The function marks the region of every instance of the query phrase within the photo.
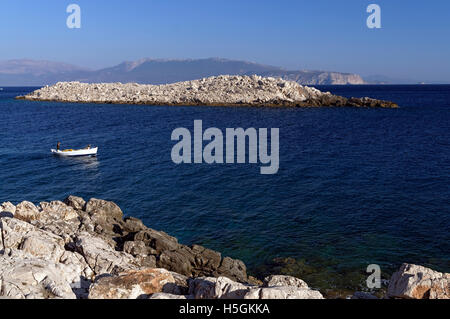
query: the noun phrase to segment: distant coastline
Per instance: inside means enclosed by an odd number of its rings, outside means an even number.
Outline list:
[[[368,84],[359,74],[320,70],[287,70],[280,67],[245,61],[216,58],[194,59],[156,59],[146,58],[135,61],[127,61],[117,65],[97,70],[93,70],[65,63],[24,59],[0,61],[0,86],[37,86],[52,85],[58,82],[77,81],[90,83],[119,82],[125,83],[132,82],[143,84],[167,84],[226,74],[235,75],[257,75],[267,77],[277,77],[296,82],[302,85],[327,85]]]

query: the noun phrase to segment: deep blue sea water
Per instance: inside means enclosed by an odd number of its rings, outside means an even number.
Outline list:
[[[33,90],[33,88],[6,88],[0,92],[0,182],[0,202],[63,200],[69,194],[113,200],[121,206],[125,214],[141,218],[150,227],[167,232],[186,244],[201,244],[244,261],[252,271],[259,265],[276,257],[291,257],[304,260],[312,265],[328,259],[334,271],[345,269],[365,270],[368,264],[378,263],[385,269],[393,270],[403,262],[423,264],[442,271],[450,271],[450,86],[331,86],[318,88],[346,96],[367,96],[395,101],[400,105],[399,109],[309,108],[298,109],[97,105],[18,101],[13,98]],[[259,175],[259,165],[174,165],[171,160],[171,133],[175,128],[186,127],[192,130],[195,119],[202,119],[204,127],[280,128],[280,169],[278,175]],[[65,159],[53,157],[49,152],[59,140],[65,148],[77,148],[92,144],[100,146],[98,158],[85,159]]]

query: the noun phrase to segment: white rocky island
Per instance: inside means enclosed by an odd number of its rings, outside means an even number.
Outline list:
[[[163,85],[145,85],[133,83],[124,84],[120,83],[108,83],[92,84],[76,82],[61,82],[51,86],[47,86],[31,93],[17,98],[34,101],[48,101],[82,103],[131,104],[193,106],[247,106],[292,107],[339,106],[368,107],[381,107],[394,108],[399,106],[392,102],[373,99],[367,97],[363,98],[347,98],[338,96],[296,83],[278,78],[255,76],[232,76],[224,75],[196,80]]]

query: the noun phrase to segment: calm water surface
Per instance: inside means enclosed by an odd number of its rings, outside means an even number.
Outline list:
[[[2,126],[0,133],[0,201],[34,201],[62,200],[69,194],[113,200],[121,206],[125,214],[141,218],[148,226],[168,232],[186,244],[202,244],[230,256],[244,260],[252,272],[257,272],[260,265],[277,257],[292,257],[317,267],[327,261],[328,270],[338,273],[353,269],[363,272],[368,264],[378,263],[386,270],[395,269],[402,261],[427,265],[443,271],[450,270],[450,86],[343,86],[318,88],[347,96],[367,96],[392,100],[401,105],[399,109],[314,108],[300,109],[123,106],[119,105],[82,105],[59,103],[18,101],[12,98],[33,90],[33,88],[6,88],[0,92],[0,115]],[[195,119],[202,119],[204,127],[280,128],[280,169],[277,175],[259,175],[259,165],[174,165],[171,160],[171,133],[175,128],[186,127],[192,130]],[[91,144],[100,146],[99,157],[88,159],[65,159],[52,157],[50,151],[59,139],[66,148],[78,148]]]

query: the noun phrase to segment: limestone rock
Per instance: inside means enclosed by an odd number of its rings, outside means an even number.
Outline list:
[[[171,274],[167,270],[161,269],[145,269],[138,271],[130,271],[114,276],[105,276],[98,279],[91,287],[89,295],[89,299],[134,299],[148,297],[153,294],[161,292],[166,284],[176,283]]]
[[[96,199],[92,198],[86,203],[85,210],[90,216],[109,217],[118,220],[122,220],[123,217],[123,213],[119,206],[114,203],[110,201]]]
[[[217,278],[211,277],[198,277],[200,278],[195,278],[189,281],[189,295],[193,295],[195,299],[214,299],[216,298],[215,291],[215,286]]]
[[[13,255],[0,255],[0,296],[13,299],[52,299],[56,298],[71,299],[77,298],[72,289],[70,283],[71,283],[70,274],[67,269],[52,262],[35,258],[22,252],[16,255],[12,252],[9,253]]]
[[[141,241],[128,241],[124,243],[123,247],[123,251],[133,256],[146,256],[154,251],[149,247],[145,245],[145,242]]]
[[[4,202],[0,207],[0,218],[3,217],[13,217],[15,213],[16,209],[16,207],[10,202]]]
[[[222,259],[222,261],[220,267],[218,268],[216,273],[230,278],[241,282],[246,282],[247,280],[246,266],[245,265],[241,260],[233,259],[229,257],[226,257]]]
[[[185,247],[181,247],[176,250],[166,250],[161,253],[158,258],[157,263],[158,267],[165,268],[172,271],[188,276],[193,276],[194,271],[193,266],[195,260],[195,256],[187,249]]]
[[[147,298],[152,295],[156,298],[242,299],[256,289],[271,289],[277,286],[291,285],[291,288],[308,287],[305,283],[299,279],[283,276],[276,276],[265,279],[265,287],[259,287],[260,282],[254,278],[247,277],[245,264],[241,261],[226,257],[222,258],[220,253],[198,245],[188,246],[180,244],[177,239],[163,232],[149,229],[139,220],[131,217],[124,220],[122,211],[115,203],[93,198],[86,203],[82,198],[70,196],[64,201],[41,202],[37,207],[29,202],[23,202],[16,207],[10,203],[5,203],[1,206],[0,227],[0,268],[0,297],[16,298]],[[272,291],[261,293],[261,296],[277,294]],[[285,296],[292,297],[295,292],[285,292]],[[258,285],[248,285],[251,281]]]
[[[189,295],[192,295],[196,299],[241,299],[249,292],[250,286],[235,282],[225,277],[220,277],[216,278],[212,277],[201,277],[190,280],[189,287]]]
[[[168,284],[164,286],[163,291],[165,293],[173,294],[178,295],[184,295],[188,294],[189,290],[189,279],[188,277],[174,272],[170,272],[175,281],[173,284]]]
[[[84,210],[86,203],[84,199],[80,197],[74,196],[70,195],[72,196],[68,196],[64,201],[65,204],[71,207],[76,210]]]
[[[91,84],[76,82],[61,82],[49,87],[45,87],[19,98],[36,101],[48,100],[66,102],[139,104],[156,105],[174,105],[247,106],[273,106],[277,107],[284,106],[288,107],[337,106],[372,107],[398,107],[394,102],[356,98],[349,99],[326,92],[322,92],[314,88],[301,85],[293,81],[289,81],[278,78],[255,76],[237,76],[221,75],[198,80],[182,82],[164,85],[142,85],[131,83],[126,84],[116,83],[103,83]]]
[[[40,212],[38,218],[30,221],[31,224],[41,229],[53,233],[65,239],[65,243],[71,242],[71,237],[75,235],[79,228],[80,223],[78,214],[71,206],[67,206],[65,203],[58,201],[49,202],[41,202],[38,208]]]
[[[212,271],[213,271],[221,266],[220,265],[222,258],[220,253],[206,248],[198,245],[193,245],[192,250],[196,257],[195,256],[195,261],[196,267]]]
[[[307,283],[302,280],[301,279],[290,276],[278,275],[273,275],[265,278],[263,283],[263,287],[281,287],[286,286],[300,288],[309,288]]]
[[[125,223],[123,220],[123,213],[119,206],[112,202],[93,198],[86,203],[84,211],[78,211],[81,221],[81,225],[80,229],[104,240],[112,247],[119,250],[123,249],[122,245],[126,235],[130,232],[124,227]]]
[[[39,219],[40,212],[36,206],[32,203],[27,201],[22,202],[16,206],[16,210],[14,216],[15,218],[20,219],[24,221],[29,222],[33,220]]]
[[[62,238],[53,234],[39,229],[30,224],[18,219],[12,218],[2,218],[0,221],[0,230],[3,241],[3,249],[13,248],[22,250],[38,258],[58,262],[64,251],[64,242]]]
[[[147,245],[155,250],[159,253],[167,250],[172,251],[177,250],[180,246],[177,239],[163,232],[158,231],[150,229],[145,229],[147,230],[139,231],[134,237],[134,241],[143,241]]]
[[[121,272],[127,270],[135,269],[136,267],[132,256],[123,252],[116,251],[102,239],[91,235],[87,233],[81,233],[77,238],[75,244],[77,252],[81,254],[85,259],[87,263],[96,275],[107,274],[115,272]]]
[[[317,291],[308,288],[286,287],[271,287],[267,288],[254,288],[249,291],[244,297],[244,299],[324,299],[321,293]]]
[[[450,299],[450,273],[441,273],[425,267],[411,264],[403,264],[399,270],[391,278],[388,289],[387,296],[391,298],[422,299]]]
[[[170,300],[178,300],[176,299],[183,300],[194,299],[193,296],[185,295],[181,295],[166,293],[155,293],[148,298],[151,299]]]
[[[136,264],[138,268],[157,268],[157,265],[156,256],[152,255],[142,256],[143,255],[138,255],[134,257],[134,261]]]
[[[49,203],[47,202],[41,202],[39,206],[41,211],[41,218],[46,218],[57,219],[61,220],[68,221],[75,219],[78,219],[78,215],[72,207],[67,205],[62,202],[58,201],[53,201]]]
[[[64,252],[63,245],[61,245],[61,241],[56,241],[49,238],[41,238],[37,236],[29,236],[24,238],[19,248],[25,252],[26,252],[41,259],[48,259],[53,261],[58,262]]]
[[[143,223],[142,221],[136,218],[130,217],[128,217],[124,219],[125,224],[124,226],[131,232],[137,232],[142,231],[147,229],[147,228]]]

